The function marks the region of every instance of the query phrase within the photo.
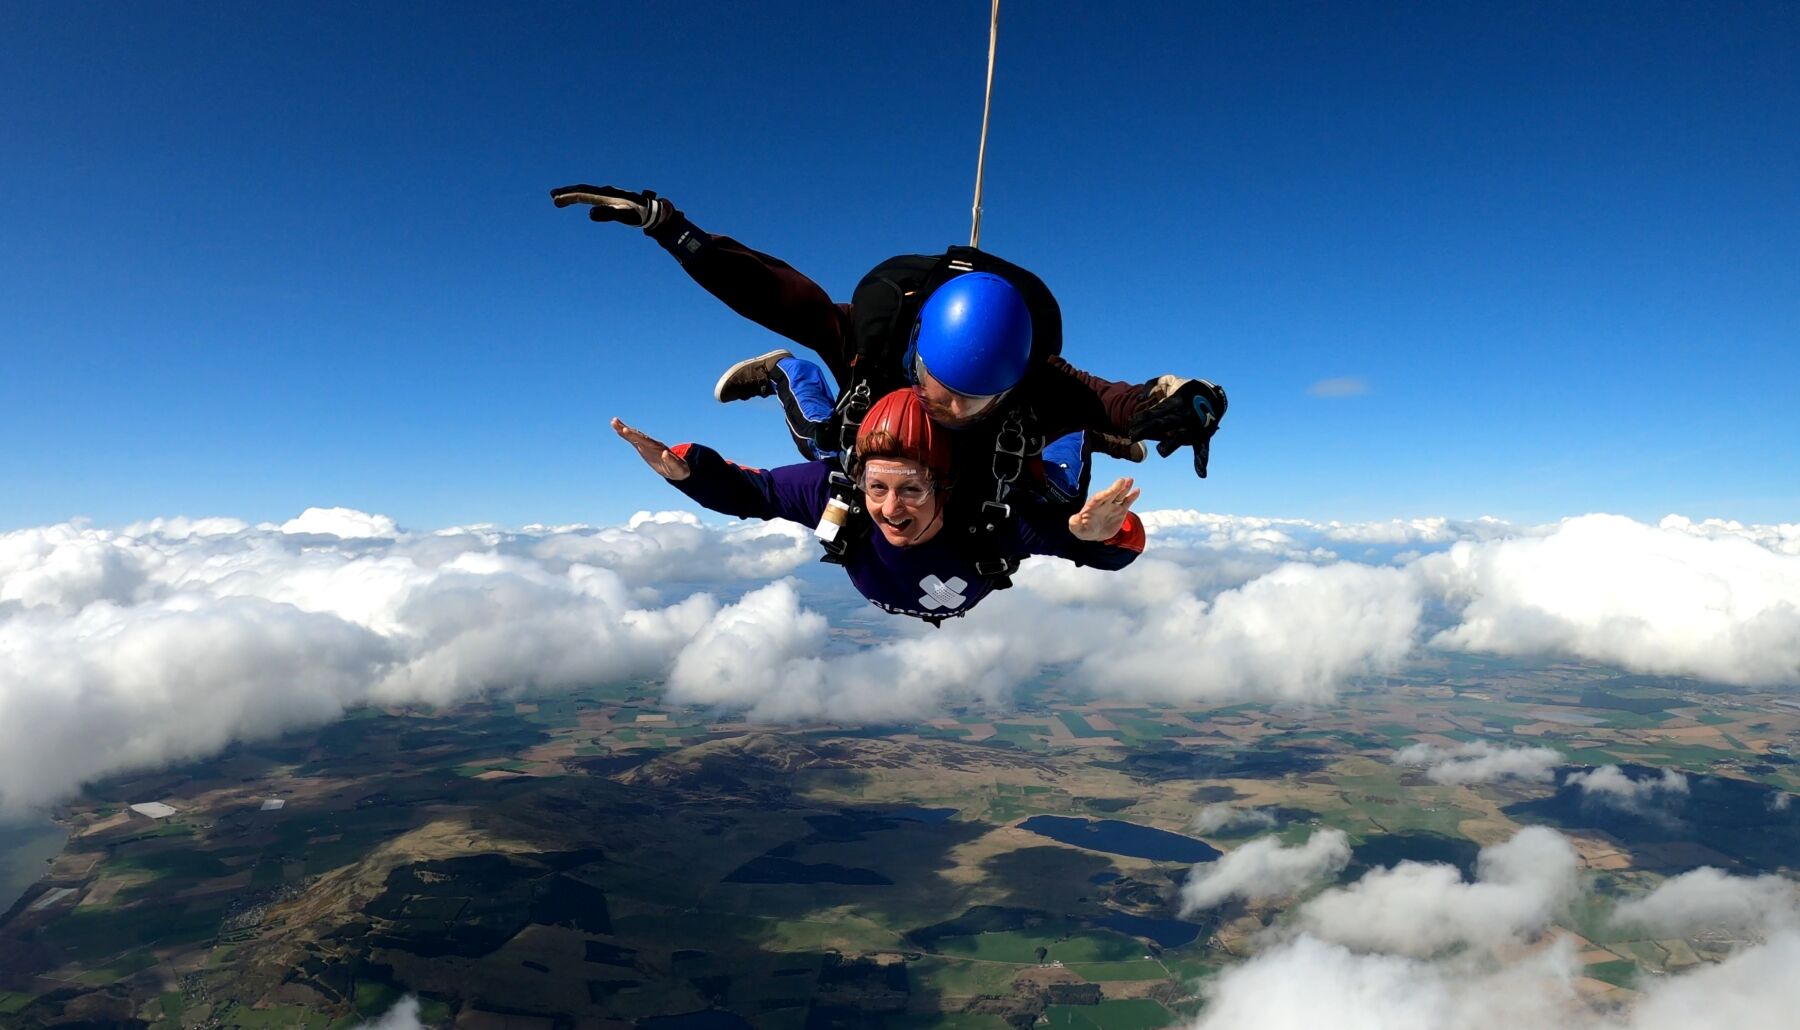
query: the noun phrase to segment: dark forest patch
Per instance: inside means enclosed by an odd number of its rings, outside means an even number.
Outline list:
[[[806,884],[829,883],[859,886],[891,886],[894,882],[874,870],[841,866],[834,863],[804,863],[789,858],[764,855],[753,859],[739,867],[723,880],[729,883],[767,884]]]
[[[1308,746],[1223,752],[1217,750],[1197,751],[1170,749],[1132,753],[1115,762],[1094,762],[1096,766],[1124,772],[1136,778],[1153,782],[1186,779],[1278,779],[1290,774],[1302,775],[1322,769],[1338,756],[1329,750]]]
[[[1578,769],[1559,772],[1557,792],[1551,797],[1512,804],[1503,810],[1521,823],[1537,822],[1565,828],[1600,830],[1634,848],[1634,865],[1672,875],[1708,864],[1705,851],[1716,852],[1757,873],[1771,873],[1794,863],[1794,856],[1800,853],[1800,808],[1773,810],[1773,799],[1783,791],[1756,782],[1725,777],[1688,775],[1689,793],[1655,793],[1636,809],[1610,804],[1567,780]],[[1622,765],[1621,769],[1634,781],[1662,778],[1662,770],[1638,765]]]
[[[1475,867],[1480,848],[1474,841],[1426,833],[1400,833],[1373,837],[1354,847],[1351,862],[1340,877],[1340,882],[1353,882],[1375,868],[1391,867],[1403,861],[1454,865],[1466,880],[1472,881],[1475,876]]]

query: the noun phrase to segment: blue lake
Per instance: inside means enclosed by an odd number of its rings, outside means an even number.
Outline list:
[[[901,806],[881,810],[880,814],[887,817],[931,824],[946,823],[959,809],[942,807]]]
[[[1188,863],[1212,861],[1222,855],[1218,850],[1198,839],[1118,820],[1091,820],[1083,818],[1041,815],[1032,817],[1021,824],[1021,828],[1057,841],[1090,850],[1156,861],[1172,861]]]
[[[4,913],[21,895],[43,875],[47,868],[46,861],[60,853],[67,837],[66,832],[58,825],[46,819],[41,821],[14,823],[0,822],[0,913]]]
[[[1119,912],[1109,912],[1105,918],[1096,921],[1098,925],[1134,936],[1145,938],[1153,941],[1162,948],[1178,948],[1190,943],[1197,938],[1202,928],[1195,924],[1173,919],[1161,919],[1142,917]]]

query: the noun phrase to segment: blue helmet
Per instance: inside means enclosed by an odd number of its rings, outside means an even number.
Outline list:
[[[921,308],[913,344],[914,355],[938,382],[958,393],[973,396],[995,395],[1011,389],[1025,376],[1032,350],[1032,321],[1025,300],[1008,281],[991,273],[975,272],[954,277],[931,293]]]

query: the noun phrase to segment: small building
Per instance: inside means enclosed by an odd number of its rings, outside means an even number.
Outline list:
[[[146,802],[129,805],[130,810],[154,820],[164,819],[177,814],[177,809],[163,802]]]
[[[285,805],[285,799],[272,798],[263,801],[259,811],[274,811],[282,809]]]

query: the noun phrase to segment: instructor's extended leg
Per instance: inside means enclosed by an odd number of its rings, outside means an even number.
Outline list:
[[[797,358],[784,348],[733,364],[715,384],[714,395],[720,402],[728,402],[770,396],[779,396],[791,436],[802,457],[810,460],[834,458],[838,452],[819,447],[815,442],[830,420],[835,404],[835,397],[822,369],[813,362]]]

